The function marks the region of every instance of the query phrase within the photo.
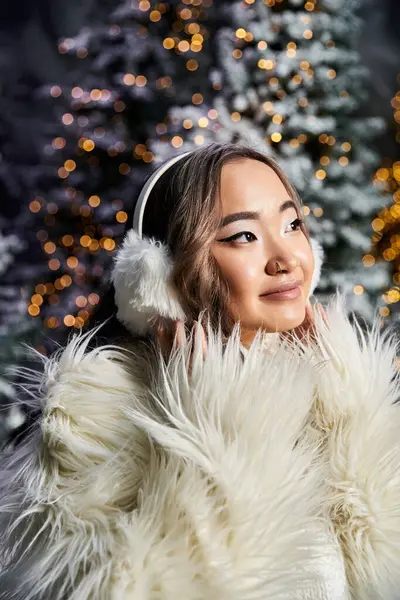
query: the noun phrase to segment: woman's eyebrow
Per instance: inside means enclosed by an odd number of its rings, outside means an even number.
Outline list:
[[[233,213],[224,217],[221,221],[219,227],[223,227],[233,222],[240,220],[259,220],[260,216],[260,211],[243,211],[241,212]]]
[[[260,218],[261,211],[240,211],[242,212],[233,213],[224,217],[220,222],[219,227],[221,228],[229,224],[239,220],[259,220]],[[284,201],[279,208],[279,214],[290,208],[295,208],[297,211],[297,207],[294,201],[290,199]]]
[[[294,208],[297,212],[297,206],[295,202],[291,199],[288,199],[282,203],[279,209],[279,213],[281,213],[288,209],[289,208]]]

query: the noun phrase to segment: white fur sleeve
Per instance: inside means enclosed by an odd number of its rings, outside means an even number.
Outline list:
[[[354,600],[398,600],[400,587],[400,406],[398,402],[400,395],[400,375],[396,358],[399,347],[399,336],[391,331],[382,332],[378,320],[365,333],[358,323],[352,325],[346,315],[343,297],[338,292],[327,308],[327,326],[318,315],[318,345],[320,350],[317,377],[316,425],[325,436],[325,456],[328,469],[328,492],[327,507],[332,519],[346,559],[347,576]]]
[[[148,453],[146,437],[135,431],[124,416],[124,409],[138,398],[140,389],[125,367],[126,355],[110,345],[86,352],[87,345],[97,329],[87,334],[78,334],[66,346],[50,358],[43,357],[44,371],[25,373],[25,385],[30,391],[35,406],[42,414],[33,427],[27,440],[0,461],[0,593],[2,600],[22,600],[103,598],[100,592],[110,558],[119,542],[115,531],[118,515],[132,508]],[[86,565],[90,565],[90,588],[79,587]],[[76,582],[76,595],[70,591]]]

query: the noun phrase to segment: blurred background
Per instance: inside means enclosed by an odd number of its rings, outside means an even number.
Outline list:
[[[316,294],[322,303],[339,287],[347,296],[349,308],[368,324],[379,314],[383,327],[400,325],[400,3],[396,0],[190,0],[157,2],[145,0],[22,0],[0,4],[0,407],[0,441],[28,417],[13,405],[16,398],[33,393],[28,384],[19,384],[11,365],[31,366],[27,345],[34,349],[38,357],[49,355],[73,333],[90,326],[108,286],[113,254],[127,226],[139,189],[152,170],[168,157],[213,141],[244,141],[274,156],[288,174],[303,200],[305,216],[312,233],[323,244],[326,256],[322,278]]]

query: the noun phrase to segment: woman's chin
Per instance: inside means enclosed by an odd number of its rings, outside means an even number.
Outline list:
[[[268,311],[268,313],[263,321],[262,327],[265,331],[274,332],[285,332],[300,326],[303,322],[306,315],[305,304],[303,299],[299,297],[299,301],[282,301],[278,303],[274,303],[276,306]]]

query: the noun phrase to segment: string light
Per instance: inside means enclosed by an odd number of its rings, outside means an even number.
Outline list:
[[[381,297],[386,304],[397,304],[400,300],[400,234],[396,232],[400,231],[400,161],[391,161],[385,158],[382,165],[376,170],[373,181],[387,196],[391,197],[392,203],[384,207],[371,222],[371,227],[375,233],[371,237],[374,250],[374,255],[367,255],[368,263],[364,265],[369,267],[369,262],[382,259],[392,264],[392,277],[393,285]],[[393,118],[396,129],[396,141],[400,144],[400,90],[392,97],[391,104],[394,110]],[[390,315],[391,310],[388,306],[380,307],[380,314],[386,318]],[[400,73],[397,79],[400,83]]]

